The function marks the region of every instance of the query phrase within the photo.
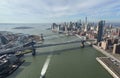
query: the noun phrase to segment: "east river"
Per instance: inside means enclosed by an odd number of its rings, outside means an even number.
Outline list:
[[[97,51],[93,48],[89,46],[87,46],[84,48],[80,48],[80,43],[72,43],[74,44],[69,44],[53,46],[49,47],[37,48],[37,51],[36,56],[32,56],[32,54],[28,54],[24,56],[25,61],[13,74],[6,78],[40,78],[40,74],[43,66],[45,62],[48,55],[50,54],[52,55],[51,60],[49,64],[48,69],[47,69],[45,78],[112,78],[112,76],[96,61],[96,57],[104,56],[104,55]],[[10,25],[11,27],[7,26],[6,27],[8,31],[12,31],[18,33],[36,34],[40,34],[43,33],[46,39],[45,40],[43,43],[44,44],[39,44],[41,45],[45,44],[49,43],[60,43],[70,41],[80,40],[77,37],[73,36],[66,36],[58,34],[53,33],[49,30],[44,30],[46,29],[42,26],[45,29],[41,29],[41,26],[37,25],[38,26],[32,26],[36,28],[30,29],[21,30],[19,29],[11,29],[13,25]],[[3,30],[4,30],[5,26],[4,26]],[[14,28],[15,26],[15,25],[13,26]]]

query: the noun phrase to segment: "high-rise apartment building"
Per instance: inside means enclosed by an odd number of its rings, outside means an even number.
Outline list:
[[[105,20],[104,22],[103,20],[99,22],[98,25],[98,33],[97,42],[98,42],[102,41],[103,32],[103,28],[105,24]]]

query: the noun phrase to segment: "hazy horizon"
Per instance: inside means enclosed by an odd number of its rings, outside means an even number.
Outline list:
[[[88,21],[93,22],[98,22],[100,20],[106,20],[108,22],[118,22],[119,24],[120,18],[120,0],[73,0],[75,1],[69,0],[33,0],[0,0],[0,23],[44,23],[61,22],[78,21],[80,18],[83,22],[86,16],[88,17]]]

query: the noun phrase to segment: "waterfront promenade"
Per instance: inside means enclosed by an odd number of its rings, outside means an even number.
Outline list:
[[[120,59],[117,58],[111,54],[106,51],[95,45],[93,45],[93,49],[94,48],[100,52],[108,57],[110,57],[119,62],[120,62]]]
[[[120,60],[111,54],[106,51],[95,45],[93,45],[94,48],[105,55],[106,56],[108,57],[97,57],[96,59],[108,72],[115,78],[120,78]]]
[[[97,57],[96,59],[108,72],[115,78],[119,78],[120,76],[120,70],[118,65],[112,64],[116,62],[111,61],[111,58],[107,57]]]

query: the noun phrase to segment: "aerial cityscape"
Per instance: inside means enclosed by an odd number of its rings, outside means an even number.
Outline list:
[[[1,0],[0,3],[0,60],[0,78],[120,78],[120,4],[119,0],[113,1],[115,0],[105,0],[107,1],[101,0],[73,0],[75,1],[67,0],[34,0],[36,1],[28,0]]]

